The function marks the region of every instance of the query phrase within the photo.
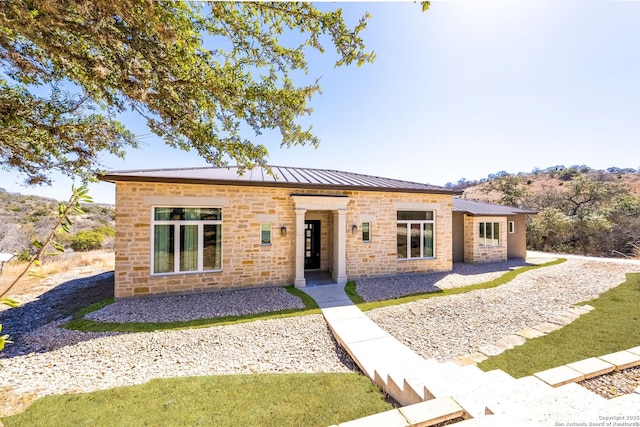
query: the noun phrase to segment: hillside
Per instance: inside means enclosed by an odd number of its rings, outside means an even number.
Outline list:
[[[632,169],[609,168],[605,171],[592,170],[585,166],[567,168],[556,167],[527,174],[512,175],[502,172],[491,175],[486,179],[475,182],[463,180],[457,184],[447,186],[463,191],[462,198],[499,203],[536,209],[538,214],[529,218],[527,226],[527,248],[536,250],[610,257],[627,257],[640,258],[640,174]]]
[[[540,171],[528,173],[518,173],[517,176],[522,177],[524,183],[531,194],[542,194],[552,189],[560,191],[564,188],[574,175],[569,167],[563,175],[561,172],[550,172]],[[597,181],[610,182],[617,182],[626,184],[629,188],[631,196],[640,197],[640,173],[614,173],[603,170],[589,170],[584,172],[578,172],[579,175],[587,176]],[[466,181],[463,185],[463,198],[482,201],[493,202],[499,202],[500,195],[496,192],[484,193],[483,190],[493,180],[489,178],[476,181]],[[456,184],[451,186],[456,188]],[[469,186],[465,185],[468,182]]]
[[[0,187],[0,214],[3,220],[0,224],[0,252],[7,252],[19,254],[30,248],[30,242],[36,239],[42,239],[51,229],[58,217],[58,201],[50,198],[8,192]],[[57,239],[65,246],[70,248],[77,233],[96,230],[110,238],[115,222],[115,207],[105,204],[82,204],[84,214],[72,214],[74,224],[71,229],[72,235],[60,235]],[[112,242],[105,242],[105,246],[113,246]]]

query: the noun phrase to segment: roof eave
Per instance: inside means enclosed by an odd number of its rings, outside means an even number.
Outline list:
[[[98,180],[112,183],[121,182],[146,182],[163,183],[186,184],[209,185],[220,185],[262,187],[297,188],[312,189],[346,190],[349,191],[368,191],[387,192],[410,193],[442,194],[455,195],[463,194],[461,192],[453,190],[399,188],[385,187],[369,187],[353,185],[346,186],[308,183],[273,182],[255,181],[240,181],[190,178],[170,177],[162,177],[126,175],[115,174],[105,174],[97,175]]]

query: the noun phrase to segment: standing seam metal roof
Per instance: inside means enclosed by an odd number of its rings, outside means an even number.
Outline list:
[[[521,214],[538,214],[536,210],[501,205],[458,198],[453,198],[453,212],[462,212],[474,215],[503,216],[509,216]]]
[[[100,180],[112,182],[125,181],[177,182],[208,184],[226,184],[264,186],[344,189],[359,190],[378,190],[408,192],[419,192],[453,194],[460,194],[460,192],[443,187],[433,185],[333,170],[303,168],[279,166],[270,166],[274,175],[269,175],[266,168],[260,167],[245,170],[241,176],[237,166],[225,168],[216,168],[212,167],[192,168],[158,169],[110,171],[98,177]]]

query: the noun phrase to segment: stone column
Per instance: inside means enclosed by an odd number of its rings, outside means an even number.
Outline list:
[[[346,209],[339,209],[334,212],[334,222],[333,267],[332,277],[335,282],[339,284],[346,284],[347,280],[346,269]]]
[[[295,231],[296,235],[295,244],[295,279],[294,286],[298,288],[306,286],[306,281],[304,275],[305,242],[305,217],[306,209],[295,209],[296,219]]]

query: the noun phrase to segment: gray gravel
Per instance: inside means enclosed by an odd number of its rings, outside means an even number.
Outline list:
[[[97,321],[122,323],[127,322],[160,322],[185,321],[202,318],[210,318],[267,312],[289,309],[304,308],[302,301],[281,287],[270,287],[266,288],[210,292],[193,295],[167,296],[120,300],[97,311],[87,314],[86,318]]]
[[[225,374],[305,372],[350,372],[357,369],[351,360],[335,342],[321,314],[298,317],[257,321],[242,324],[196,329],[143,333],[117,334],[86,334],[60,329],[53,324],[42,327],[31,335],[31,340],[41,340],[39,347],[51,350],[1,360],[3,385],[18,394],[35,394],[39,396],[72,392],[84,392],[126,385],[140,384],[155,378]]]
[[[528,259],[526,263],[522,260],[510,260],[506,262],[479,264],[471,264],[455,263],[452,272],[411,274],[393,276],[369,278],[362,278],[357,280],[357,292],[367,302],[386,300],[419,293],[434,292],[445,289],[465,286],[492,280],[501,276],[508,270],[528,265],[538,264],[550,261],[550,259]]]
[[[5,353],[0,361],[3,382],[0,386],[0,393],[45,395],[72,392],[83,392],[145,382],[153,378],[241,373],[318,372],[349,372],[357,367],[336,343],[320,314],[299,317],[257,321],[242,324],[185,330],[122,334],[114,333],[85,333],[58,328],[64,320],[57,320],[38,327],[24,334],[19,345],[31,354]],[[434,298],[366,312],[372,319],[423,357],[432,357],[444,361],[475,351],[478,347],[537,324],[565,310],[575,303],[591,299],[625,280],[624,272],[640,271],[640,266],[571,259],[563,264],[524,273],[505,286],[442,298]],[[191,318],[246,313],[254,310],[265,311],[292,308],[301,303],[279,287],[250,291],[216,293],[186,297],[170,297],[123,301],[103,309],[90,316],[95,319],[137,321],[186,320]],[[505,266],[487,264],[483,266],[457,266],[452,275],[437,275],[417,285],[398,281],[359,281],[358,291],[367,298],[389,298],[402,292],[414,293],[417,286],[453,287],[490,280],[504,273]],[[188,307],[186,316],[182,317],[180,305]]]
[[[640,264],[631,265],[574,259],[570,259],[565,263],[523,273],[504,286],[440,298],[432,298],[401,305],[381,308],[365,312],[371,319],[396,338],[424,357],[445,361],[476,351],[480,346],[493,343],[506,336],[541,323],[565,311],[574,304],[592,299],[609,289],[625,281],[625,272],[640,271]],[[361,292],[360,285],[356,289]]]

